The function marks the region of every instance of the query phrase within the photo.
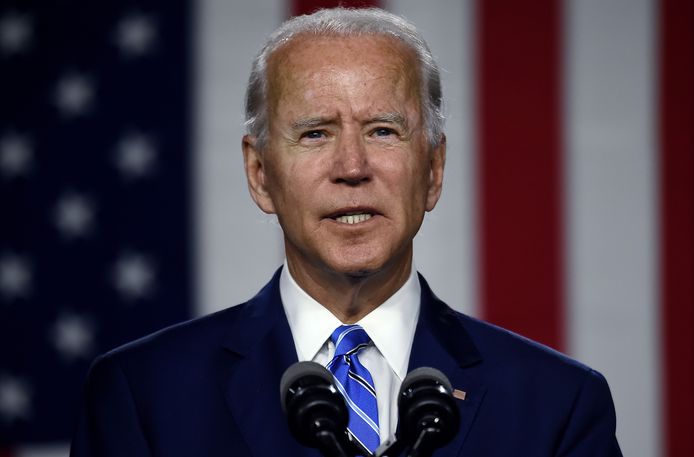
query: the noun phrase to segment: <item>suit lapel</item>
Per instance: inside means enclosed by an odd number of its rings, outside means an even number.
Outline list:
[[[465,392],[465,400],[457,400],[461,421],[461,427],[454,441],[442,449],[438,455],[458,455],[461,448],[475,419],[476,413],[485,395],[486,389],[478,374],[479,370],[469,369],[481,362],[481,357],[461,322],[459,315],[452,310],[435,296],[424,279],[420,274],[420,282],[422,287],[420,316],[416,331],[409,363],[409,371],[422,366],[437,368],[446,375],[454,388]]]
[[[279,270],[267,286],[246,305],[223,345],[229,359],[228,370],[222,386],[227,404],[251,452],[257,456],[275,456],[280,455],[293,456],[320,455],[298,444],[291,435],[281,409],[279,388],[281,376],[288,366],[297,361],[294,342],[281,302],[279,290]]]

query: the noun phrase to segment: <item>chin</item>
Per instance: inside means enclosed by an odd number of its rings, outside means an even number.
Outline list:
[[[345,275],[356,278],[361,278],[370,276],[382,270],[382,267],[369,263],[361,263],[363,262],[355,263],[342,261],[342,262],[328,264],[328,268],[335,273]]]
[[[365,253],[342,253],[336,256],[328,262],[326,262],[330,269],[336,273],[350,276],[356,278],[364,278],[376,274],[384,269],[388,259],[385,256],[375,255],[372,249]]]
[[[363,270],[359,270],[351,271],[347,272],[346,275],[354,279],[359,279],[366,278],[372,276],[375,272],[371,270],[361,269]]]

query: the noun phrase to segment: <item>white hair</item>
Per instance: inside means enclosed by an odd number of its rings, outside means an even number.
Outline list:
[[[322,9],[312,14],[299,16],[288,20],[272,33],[258,55],[254,58],[246,92],[245,123],[248,134],[256,137],[258,148],[262,150],[267,145],[268,129],[267,89],[268,85],[267,64],[271,55],[282,46],[299,35],[354,37],[374,35],[395,38],[415,53],[419,68],[421,104],[424,120],[426,137],[431,147],[437,146],[442,139],[444,121],[441,84],[439,68],[426,43],[413,24],[401,17],[377,8],[355,9],[338,7],[330,9]]]

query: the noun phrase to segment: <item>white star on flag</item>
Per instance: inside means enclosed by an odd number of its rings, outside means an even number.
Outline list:
[[[31,42],[33,33],[32,25],[28,17],[14,13],[8,13],[0,19],[0,51],[5,54],[9,55],[23,52],[27,49]]]
[[[92,108],[95,93],[94,84],[90,77],[73,73],[63,76],[57,83],[55,95],[55,102],[62,115],[66,117],[73,117],[83,115]]]
[[[143,255],[136,253],[125,253],[116,262],[113,273],[114,286],[125,299],[130,300],[142,299],[151,293],[154,286],[155,274],[154,269],[150,261]]]
[[[30,292],[32,279],[32,273],[29,264],[24,258],[14,255],[5,255],[0,260],[0,292],[6,299],[13,299],[19,297],[25,297]]]
[[[88,198],[74,193],[67,193],[57,202],[55,210],[55,223],[61,234],[67,238],[74,238],[83,236],[89,233],[93,227],[94,219],[94,206]]]
[[[115,162],[117,167],[124,176],[134,178],[141,177],[150,173],[155,164],[157,153],[153,140],[144,134],[131,132],[125,135],[119,142],[117,149]]]
[[[33,159],[33,149],[29,140],[25,137],[12,133],[3,136],[0,140],[0,173],[9,178],[21,175],[27,173],[31,166]]]
[[[146,16],[141,14],[129,14],[122,19],[117,26],[116,35],[116,43],[124,55],[131,57],[135,57],[145,55],[152,51],[156,41],[156,28],[153,20]]]
[[[52,328],[49,337],[56,349],[66,360],[71,361],[82,358],[88,358],[93,354],[94,346],[94,330],[93,325],[90,320],[75,314],[64,314],[59,317]]]
[[[31,416],[31,396],[28,385],[21,379],[4,375],[0,377],[0,417],[4,423],[11,423],[17,420],[28,420]]]

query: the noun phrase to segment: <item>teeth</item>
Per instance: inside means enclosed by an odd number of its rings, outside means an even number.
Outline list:
[[[342,223],[350,224],[354,224],[358,223],[363,222],[371,218],[372,216],[371,214],[361,213],[356,214],[350,214],[341,216],[336,218],[335,220]]]

